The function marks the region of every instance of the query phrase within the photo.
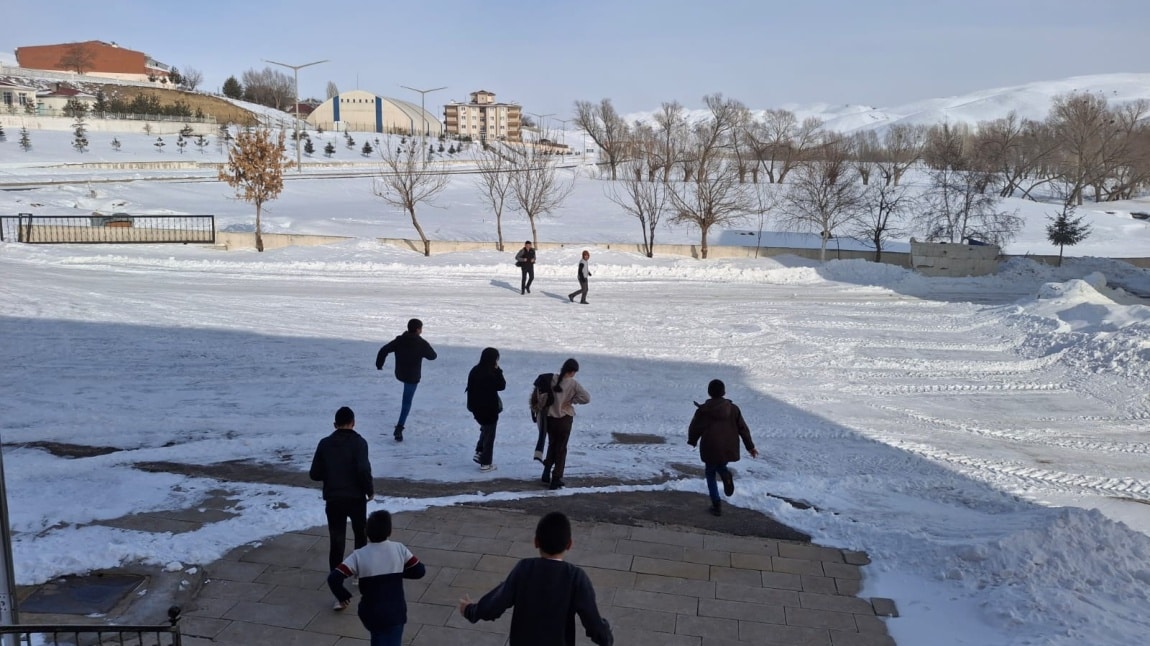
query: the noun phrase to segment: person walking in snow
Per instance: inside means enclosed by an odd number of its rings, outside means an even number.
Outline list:
[[[392,353],[396,354],[395,363],[395,378],[404,384],[400,414],[394,432],[394,439],[398,442],[403,442],[403,432],[411,407],[413,398],[421,378],[421,368],[423,359],[435,360],[438,356],[430,344],[422,338],[423,325],[421,320],[413,318],[409,320],[406,331],[382,347],[377,354],[375,365],[378,371],[382,369],[388,355]]]
[[[530,239],[524,242],[524,247],[515,255],[516,265],[521,268],[521,294],[530,293],[530,288],[534,278],[534,266],[536,259],[536,252]]]
[[[727,465],[740,459],[739,439],[753,459],[758,455],[749,430],[738,407],[725,397],[725,385],[721,380],[715,379],[708,384],[709,399],[702,404],[695,403],[696,410],[690,423],[687,443],[693,447],[698,444],[701,458],[705,466],[705,476],[711,503],[710,512],[716,516],[721,515],[721,502],[715,476],[722,478],[725,496],[730,497],[735,491],[733,477]]]
[[[353,532],[355,549],[359,549],[367,544],[366,526],[366,503],[374,497],[372,473],[366,440],[354,430],[355,422],[354,412],[346,406],[337,410],[334,421],[335,430],[318,443],[308,475],[313,481],[323,481],[323,496],[330,540],[329,555],[329,569],[334,570],[343,560],[346,541],[346,525],[350,518]],[[343,606],[337,602],[337,611]]]
[[[480,470],[486,472],[496,468],[493,462],[493,450],[499,416],[503,409],[503,403],[498,393],[506,388],[506,381],[499,363],[500,354],[496,348],[488,347],[482,350],[479,363],[472,368],[468,376],[466,391],[467,395],[467,408],[480,426],[480,435],[476,448],[474,460],[480,465]]]
[[[588,280],[591,275],[589,268],[589,259],[590,255],[588,250],[582,251],[582,257],[578,267],[578,277],[580,288],[569,295],[569,300],[573,303],[576,295],[580,296],[580,303],[585,304],[589,303],[586,299],[589,285]]]
[[[543,461],[544,467],[541,479],[552,491],[565,486],[563,479],[569,439],[573,423],[574,405],[590,403],[590,394],[574,379],[579,370],[579,363],[573,358],[569,358],[563,364],[560,373],[552,376],[553,401],[540,414],[545,417],[544,421],[548,443],[546,456]]]

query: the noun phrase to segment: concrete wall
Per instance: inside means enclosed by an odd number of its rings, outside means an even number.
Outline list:
[[[971,245],[947,243],[928,243],[911,240],[911,265],[913,269],[927,276],[946,276],[950,277],[979,276],[993,274],[997,270],[1000,254],[1000,247],[992,245]]]
[[[338,243],[353,239],[348,237],[295,234],[277,234],[263,233],[262,238],[265,250],[277,249],[293,246],[320,246]],[[256,249],[255,232],[216,232],[216,247],[223,250]]]
[[[127,133],[145,133],[145,125],[150,125],[152,135],[177,135],[186,126],[190,126],[195,135],[215,135],[219,127],[214,123],[206,123],[186,122],[182,120],[165,121],[147,120],[103,119],[94,118],[89,115],[85,119],[85,127],[90,132]],[[14,132],[18,134],[21,127],[26,127],[30,130],[73,131],[75,119],[71,117],[18,114],[13,115],[0,113],[0,122],[9,133]],[[169,145],[174,149],[174,139]]]

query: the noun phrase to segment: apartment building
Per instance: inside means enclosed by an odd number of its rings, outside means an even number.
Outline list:
[[[470,93],[470,101],[466,103],[455,102],[444,105],[444,125],[446,133],[450,136],[468,137],[473,140],[482,142],[493,141],[521,142],[521,105],[496,102],[494,93],[484,90]]]

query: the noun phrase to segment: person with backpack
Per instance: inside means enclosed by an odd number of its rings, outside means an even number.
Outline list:
[[[407,331],[382,347],[377,354],[375,365],[378,371],[382,369],[388,355],[392,353],[396,354],[395,365],[395,378],[404,384],[400,414],[394,432],[394,439],[398,442],[403,442],[403,432],[411,407],[415,392],[421,379],[421,368],[423,359],[435,360],[438,356],[430,344],[422,338],[423,325],[421,320],[412,318],[407,325]]]
[[[590,395],[574,378],[579,370],[579,364],[573,357],[563,363],[560,373],[537,377],[536,383],[544,387],[534,387],[532,398],[533,410],[546,434],[548,444],[541,481],[553,491],[565,486],[564,476],[568,442],[573,424],[574,405],[590,403]],[[537,452],[542,447],[537,444]]]
[[[515,255],[516,266],[521,268],[521,294],[530,293],[530,288],[534,278],[534,265],[536,261],[536,252],[530,239],[524,242],[524,247]]]
[[[499,415],[504,408],[498,393],[506,388],[506,382],[502,370],[498,365],[500,354],[496,348],[488,347],[482,350],[479,362],[469,373],[466,390],[467,396],[467,408],[480,426],[480,435],[476,448],[474,460],[480,465],[480,470],[486,472],[496,468],[493,462],[493,449]]]
[[[573,303],[576,295],[580,296],[580,304],[589,304],[586,299],[589,286],[588,280],[591,275],[589,268],[589,259],[590,255],[588,250],[583,250],[578,268],[578,273],[577,275],[580,286],[578,290],[569,294],[569,300]]]
[[[693,447],[698,444],[701,458],[705,466],[705,476],[711,503],[710,513],[716,516],[721,516],[721,505],[716,478],[716,474],[722,479],[725,496],[730,497],[735,491],[733,477],[727,465],[740,459],[739,439],[753,459],[759,455],[751,438],[750,432],[738,406],[725,397],[725,383],[715,378],[708,385],[709,399],[702,404],[695,402],[696,410],[690,424],[688,434],[688,444]]]

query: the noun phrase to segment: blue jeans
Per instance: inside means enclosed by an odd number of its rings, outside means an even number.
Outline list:
[[[410,383],[404,382],[404,387],[403,391],[400,415],[397,424],[399,426],[404,426],[410,411],[414,395],[419,383]]]
[[[374,631],[370,633],[370,646],[401,646],[404,628],[404,624],[392,626],[380,631]]]
[[[720,499],[718,485],[716,479],[717,473],[729,474],[727,463],[706,463],[705,468],[705,476],[709,495],[713,504],[720,504]]]

